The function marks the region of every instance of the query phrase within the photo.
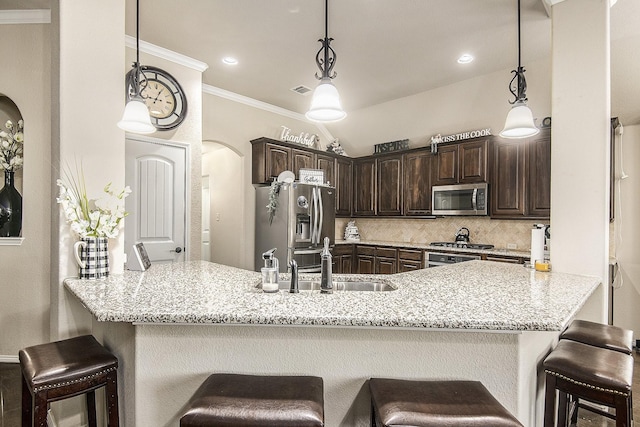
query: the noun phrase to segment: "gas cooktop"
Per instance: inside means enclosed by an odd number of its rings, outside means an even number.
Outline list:
[[[486,250],[494,248],[494,245],[486,244],[471,243],[461,242],[433,242],[429,244],[432,246],[449,247],[456,248],[473,249],[477,249]]]

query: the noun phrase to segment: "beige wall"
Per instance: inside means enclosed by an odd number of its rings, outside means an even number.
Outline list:
[[[619,263],[621,275],[614,284],[614,317],[614,325],[634,330],[636,339],[640,339],[640,255],[637,243],[640,239],[640,195],[640,125],[625,126],[621,144],[619,140],[616,149],[622,154],[622,164],[618,155],[616,190],[616,217],[614,230],[611,237],[615,242],[615,253],[611,253]],[[622,165],[628,178],[621,179]]]
[[[25,122],[24,167],[22,171],[23,221],[22,235],[25,241],[19,246],[0,246],[0,360],[16,360],[19,348],[49,340],[49,301],[50,243],[51,226],[50,222],[51,202],[50,176],[51,172],[50,129],[51,98],[50,93],[50,26],[46,24],[25,25],[0,25],[0,56],[3,60],[0,69],[0,93],[12,99],[20,110]]]

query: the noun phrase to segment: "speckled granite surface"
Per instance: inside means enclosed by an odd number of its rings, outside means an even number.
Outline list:
[[[128,271],[103,281],[67,279],[65,285],[99,321],[157,323],[301,325],[428,328],[520,331],[527,330],[561,330],[573,317],[600,284],[599,278],[558,273],[539,273],[521,266],[487,261],[472,261],[405,273],[385,276],[334,275],[334,279],[383,279],[393,284],[398,290],[386,292],[338,292],[328,295],[315,291],[301,291],[298,295],[283,291],[273,294],[266,294],[256,287],[260,279],[259,273],[201,261],[154,265],[145,273]],[[301,274],[301,278],[319,276]]]
[[[500,249],[470,249],[449,247],[435,246],[428,244],[410,243],[379,241],[362,241],[358,242],[342,240],[336,240],[336,244],[355,244],[371,246],[384,246],[428,250],[434,252],[452,252],[480,254],[497,255],[516,257],[529,258],[531,253],[528,251],[524,251]]]

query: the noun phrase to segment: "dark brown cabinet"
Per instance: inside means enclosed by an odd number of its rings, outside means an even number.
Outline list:
[[[397,271],[397,249],[393,248],[380,247],[376,247],[375,252],[375,274],[395,274]]]
[[[297,149],[291,149],[292,165],[292,170],[297,180],[300,169],[316,169],[316,154],[301,150]]]
[[[377,179],[376,196],[376,214],[380,216],[397,216],[402,215],[402,200],[403,168],[402,155],[395,155],[376,159],[376,175]]]
[[[398,272],[404,272],[418,270],[424,268],[423,251],[416,249],[403,249],[398,249]]]
[[[490,209],[492,218],[518,219],[525,218],[549,218],[550,214],[551,146],[550,130],[544,130],[534,137],[521,140],[510,140],[497,138],[493,141],[492,154],[492,182],[490,198]]]
[[[352,212],[353,190],[353,161],[346,158],[336,158],[335,168],[336,178],[335,186],[336,188],[336,216],[351,216]]]
[[[375,187],[376,181],[376,160],[372,158],[354,160],[353,165],[353,197],[354,201],[353,208],[353,216],[373,216],[376,212]]]
[[[438,148],[438,153],[434,156],[433,179],[433,185],[449,185],[461,183],[487,182],[487,159],[488,139],[481,139],[483,140],[466,142],[442,146]]]
[[[332,252],[332,272],[340,274],[352,274],[353,258],[353,254],[354,246],[349,244],[350,245],[336,245]]]
[[[263,141],[259,144],[253,144],[252,149],[252,184],[268,183],[272,182],[282,171],[291,170],[291,148]]]
[[[354,273],[361,274],[375,274],[375,248],[367,246],[356,245],[355,249],[356,255],[356,268]]]
[[[404,215],[409,216],[416,216],[429,215],[431,212],[431,164],[434,157],[429,148],[405,154],[403,163],[404,177],[403,185]]]
[[[336,159],[332,157],[320,154],[316,154],[316,163],[317,169],[320,169],[324,171],[324,176],[325,182],[328,182],[332,186],[336,186],[335,173],[335,169]]]

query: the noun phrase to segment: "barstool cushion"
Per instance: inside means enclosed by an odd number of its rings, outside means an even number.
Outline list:
[[[445,427],[459,426],[474,427],[478,426],[505,427],[522,427],[521,423],[497,401],[481,382],[475,381],[420,381],[372,378],[369,382],[374,410],[380,421],[386,426]]]
[[[560,336],[561,339],[567,339],[599,347],[622,352],[627,354],[631,354],[633,349],[633,331],[615,326],[602,324],[583,320],[574,320],[564,332]]]
[[[32,346],[19,351],[19,359],[25,380],[30,389],[35,392],[45,389],[50,389],[79,382],[117,369],[118,361],[116,357],[105,348],[90,334],[64,340]]]
[[[262,376],[231,374],[211,374],[199,388],[189,402],[188,409],[180,420],[180,426],[242,426],[319,427],[324,425],[323,378],[308,376]]]
[[[613,351],[569,340],[561,340],[553,351],[548,355],[543,364],[546,373],[560,377],[571,382],[610,393],[628,396],[631,391],[633,371],[633,356],[621,352]]]

